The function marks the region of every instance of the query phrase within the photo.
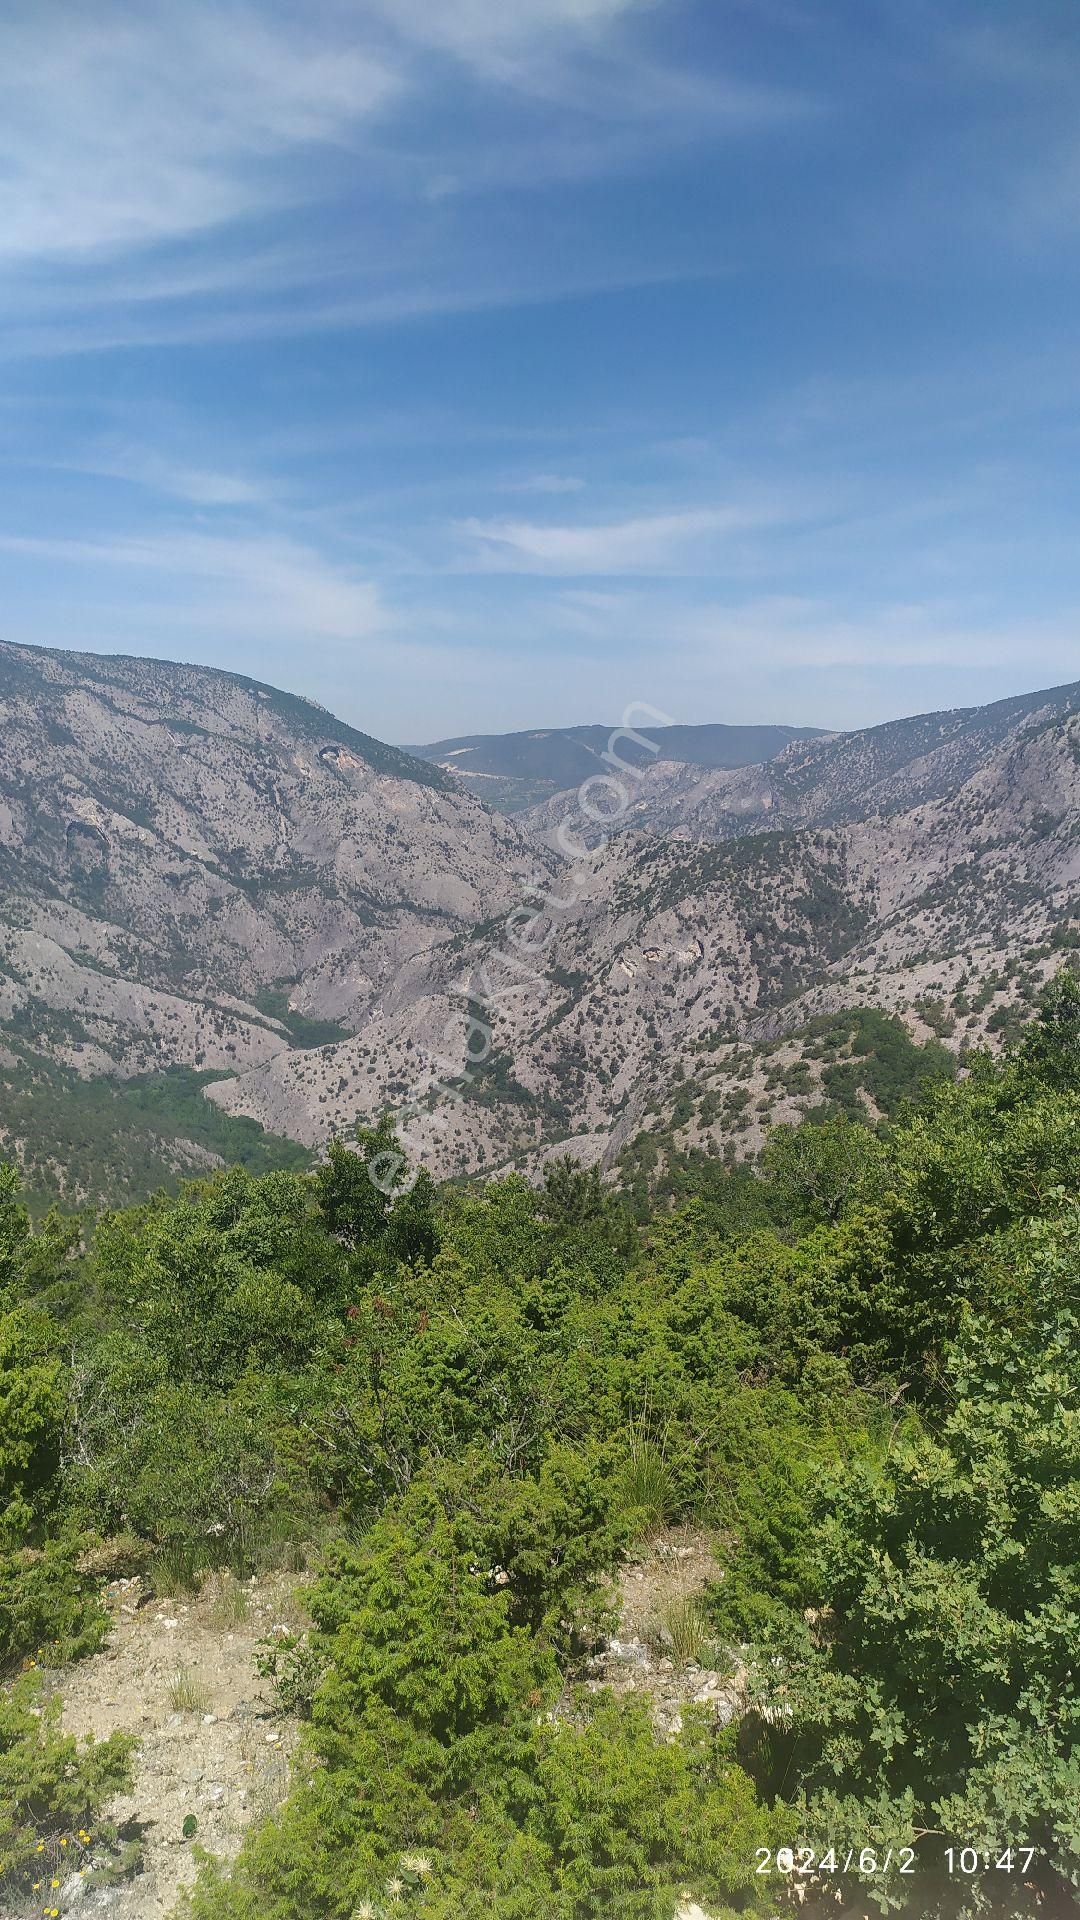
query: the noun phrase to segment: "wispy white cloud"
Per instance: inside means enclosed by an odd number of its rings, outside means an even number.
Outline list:
[[[958,52],[921,0],[909,18],[885,0],[857,35],[840,0],[814,12],[782,0],[711,9],[703,0],[24,0],[0,3],[0,326],[4,326],[4,526],[59,538],[6,542],[5,629],[30,638],[189,650],[286,671],[325,699],[365,640],[364,698],[381,676],[395,715],[364,722],[402,737],[551,718],[614,713],[636,692],[662,705],[677,678],[683,713],[727,711],[724,690],[772,674],[784,705],[802,670],[844,685],[962,670],[975,698],[981,664],[1021,681],[1067,677],[1074,649],[1070,399],[1078,382],[1072,342],[1043,282],[1002,286],[993,269],[1037,247],[1054,266],[1077,205],[1076,59],[1058,30],[979,31]],[[818,152],[812,141],[841,73],[845,100]],[[561,299],[583,303],[542,323],[522,310]],[[930,598],[966,586],[987,597],[972,607]],[[63,360],[86,349],[117,349],[109,361]],[[574,666],[553,685],[552,648]],[[878,274],[896,291],[884,323]],[[741,276],[737,300],[712,283]]]
[[[51,358],[145,346],[205,346],[388,327],[394,324],[520,308],[647,288],[701,283],[708,276],[697,260],[667,264],[606,262],[595,258],[583,262],[481,257],[464,245],[452,261],[433,254],[421,265],[411,258],[397,259],[388,241],[388,257],[357,276],[329,275],[318,261],[302,254],[267,263],[265,279],[257,255],[232,274],[229,296],[219,299],[212,280],[204,298],[194,285],[188,298],[119,291],[84,300],[81,282],[61,296],[53,287],[41,301],[21,303],[16,319],[0,332],[0,359]]]
[[[200,507],[231,507],[256,505],[264,498],[263,492],[256,484],[239,475],[174,465],[169,462],[150,458],[140,469],[137,465],[128,469],[128,477],[147,487]]]
[[[554,525],[514,520],[467,519],[460,528],[474,543],[473,565],[481,571],[600,576],[680,570],[696,559],[695,572],[711,550],[730,537],[775,524],[781,516],[775,509],[719,505],[592,525]]]
[[[316,144],[348,139],[360,120],[385,104],[398,83],[395,74],[371,52],[339,38],[330,43],[305,26],[303,15],[244,5],[221,6],[190,0],[179,8],[159,2],[135,10],[106,1],[90,10],[69,0],[50,0],[50,6],[8,6],[0,19],[0,255],[18,259],[124,248],[198,232],[303,194],[301,184],[273,166],[281,157]]]
[[[576,493],[584,490],[586,483],[580,476],[541,472],[516,481],[507,482],[504,491],[546,495],[563,495]]]
[[[658,0],[368,0],[226,0],[147,1],[101,0],[89,11],[76,0],[15,0],[0,12],[0,259],[10,271],[5,350],[21,356],[145,344],[193,343],[376,324],[672,280],[716,267],[673,239],[666,258],[646,261],[612,234],[604,248],[536,243],[523,253],[504,226],[458,210],[473,199],[619,173],[704,134],[749,131],[807,113],[802,95],[664,61],[640,23],[663,11]],[[469,112],[460,112],[461,80],[445,62],[469,68]],[[453,198],[453,218],[432,219],[432,203]],[[341,211],[348,207],[348,246],[342,247]],[[305,218],[309,206],[326,209],[325,221]]]
[[[203,466],[189,465],[152,448],[122,447],[90,452],[84,456],[50,463],[57,469],[110,479],[201,508],[226,508],[253,507],[264,503],[268,496],[264,486],[241,474]]]
[[[637,658],[663,655],[688,687],[709,688],[718,678],[736,680],[785,671],[882,673],[897,670],[977,671],[1012,667],[1025,657],[1033,686],[1041,673],[1075,678],[1080,633],[1080,610],[1065,609],[1051,616],[1005,618],[996,607],[953,598],[914,600],[867,600],[857,613],[825,595],[765,594],[730,602],[697,598],[673,605],[669,599],[636,589],[595,592],[574,589],[562,594],[547,615],[549,627],[578,635],[599,649],[614,638]],[[972,699],[979,697],[974,678]]]
[[[563,159],[570,167],[603,165],[613,146],[596,134],[602,124],[650,122],[664,126],[666,139],[677,144],[695,128],[734,131],[760,128],[818,112],[820,102],[789,86],[763,84],[725,72],[668,63],[626,31],[641,17],[660,11],[660,0],[498,0],[449,0],[437,7],[428,0],[367,0],[368,14],[383,18],[397,39],[421,50],[454,56],[480,78],[579,114],[595,128],[592,137],[548,141],[542,154],[528,139],[488,151],[487,160],[519,179],[520,155],[546,175]],[[462,184],[461,176],[443,171],[436,186],[441,194]],[[465,180],[476,179],[476,155],[465,161]],[[626,157],[626,146],[616,135],[614,151]]]
[[[639,0],[452,0],[360,0],[346,9],[318,0],[308,8],[190,0],[180,9],[158,0],[138,9],[105,0],[90,11],[73,0],[52,0],[48,8],[17,0],[0,17],[0,258],[83,257],[197,234],[248,215],[302,202],[318,190],[300,163],[308,151],[332,145],[359,146],[373,119],[423,86],[417,60],[434,49],[454,55],[495,86],[526,85],[595,121],[667,120],[668,137],[678,137],[688,108],[750,120],[793,109],[795,101],[742,83],[657,67],[654,61],[610,45],[607,36],[622,16],[643,10]],[[474,160],[497,151],[478,130],[449,163],[418,165],[425,192],[475,182]],[[524,129],[509,143],[503,129],[496,159],[504,181],[521,148],[535,169],[539,151]],[[552,153],[572,144],[547,131]]]
[[[445,0],[437,7],[428,0],[371,0],[370,13],[383,19],[397,34],[421,45],[445,50],[484,72],[505,70],[504,63],[527,49],[534,58],[539,46],[566,33],[589,34],[609,26],[631,10],[642,10],[649,0],[512,0]]]
[[[140,594],[142,607],[160,623],[211,624],[218,629],[256,637],[261,633],[297,639],[361,640],[386,630],[391,622],[375,585],[334,564],[316,550],[288,537],[263,534],[236,537],[185,531],[99,541],[0,536],[0,551],[27,561],[101,574],[119,571],[130,577],[124,592]],[[145,581],[153,582],[148,599]]]

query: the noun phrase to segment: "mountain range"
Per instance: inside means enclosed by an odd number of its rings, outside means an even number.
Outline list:
[[[387,1108],[398,1112],[406,1144],[438,1174],[477,1173],[566,1151],[610,1167],[637,1154],[748,1153],[771,1123],[832,1102],[874,1116],[921,1071],[947,1071],[972,1043],[1008,1033],[1074,933],[1080,882],[1080,685],[844,734],[793,737],[756,765],[706,765],[619,748],[626,805],[605,827],[572,789],[507,816],[434,760],[380,743],[298,696],[210,668],[0,645],[0,1141],[42,1193],[97,1200],[236,1157],[280,1165]],[[576,729],[564,738],[605,770],[606,730]],[[724,751],[719,729],[693,728],[698,753]]]
[[[514,813],[608,770],[604,757],[616,727],[595,724],[578,727],[531,730],[498,735],[465,735],[405,749],[410,753],[438,766],[464,788],[503,811]],[[771,725],[734,725],[711,723],[695,725],[655,724],[647,716],[634,718],[631,731],[620,735],[619,753],[628,764],[641,767],[655,761],[711,769],[737,768],[770,760],[794,739],[817,736],[821,729]]]

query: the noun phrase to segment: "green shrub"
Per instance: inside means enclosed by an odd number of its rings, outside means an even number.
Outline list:
[[[59,1731],[60,1697],[45,1698],[39,1675],[27,1674],[0,1692],[0,1888],[10,1901],[28,1900],[35,1889],[58,1880],[88,1859],[91,1836],[99,1849],[116,1838],[111,1829],[94,1831],[98,1809],[114,1794],[128,1787],[134,1739],[123,1732],[80,1748],[74,1738]]]
[[[158,1585],[315,1558],[310,1631],[262,1643],[260,1666],[305,1724],[288,1800],[250,1831],[234,1869],[203,1867],[188,1907],[197,1920],[349,1920],[358,1912],[447,1920],[670,1920],[685,1893],[712,1915],[775,1910],[753,1848],[821,1835],[894,1845],[918,1835],[1023,1835],[1043,1847],[1042,1912],[1075,1874],[1080,1697],[1076,1682],[1080,1353],[1080,1118],[1073,997],[1061,988],[1004,1062],[971,1053],[963,1081],[923,1088],[917,1108],[901,1105],[917,1066],[889,1023],[846,1016],[810,1036],[827,1071],[840,1066],[893,1117],[877,1131],[843,1116],[776,1133],[756,1170],[667,1156],[670,1200],[636,1229],[594,1176],[567,1165],[537,1194],[515,1177],[477,1189],[373,1188],[366,1159],[393,1136],[385,1126],[334,1153],[322,1178],[224,1176],[104,1223],[85,1261],[63,1222],[31,1231],[8,1176],[0,1182],[0,1624],[6,1656],[90,1646],[101,1618],[88,1594],[91,1567],[108,1577],[108,1547],[82,1552],[90,1525],[113,1534]],[[717,1542],[717,1581],[670,1612],[666,1629],[681,1662],[738,1641],[756,1677],[755,1711],[728,1732],[692,1710],[678,1739],[657,1738],[646,1698],[618,1701],[584,1687],[631,1539],[671,1520],[694,1520]],[[841,1901],[879,1895],[955,1920],[925,1847],[916,1883],[836,1886]],[[1027,1891],[994,1882],[1003,1914]]]
[[[800,1742],[788,1781],[798,1780],[807,1804],[808,1833],[849,1834],[868,1803],[897,1844],[918,1846],[920,1834],[935,1834],[922,1851],[940,1863],[945,1844],[993,1850],[1004,1838],[1037,1848],[1035,1877],[1047,1898],[1056,1876],[1080,1888],[1080,1833],[1076,1812],[1076,1759],[1080,1746],[1080,1700],[1075,1685],[1076,1620],[1080,1617],[1080,1432],[1074,1407],[1080,1392],[1080,1210],[1057,1222],[1038,1222],[1011,1234],[1004,1250],[1016,1264],[1014,1310],[1007,1325],[972,1315],[948,1356],[949,1411],[930,1431],[913,1423],[879,1466],[853,1467],[807,1501],[815,1552],[811,1622],[793,1614],[780,1667],[765,1666],[767,1696],[782,1698]],[[919,1912],[949,1912],[954,1893],[933,1886],[932,1876],[920,1885]],[[1002,1912],[1030,1913],[1030,1894],[1014,1887]]]

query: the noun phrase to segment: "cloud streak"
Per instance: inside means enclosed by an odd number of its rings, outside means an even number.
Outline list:
[[[289,537],[266,534],[228,536],[190,531],[92,541],[0,536],[0,551],[24,561],[71,569],[73,574],[118,572],[151,583],[149,597],[143,586],[141,606],[158,621],[206,625],[255,638],[261,634],[303,642],[316,638],[333,641],[363,641],[385,631],[391,623],[376,586],[335,565],[311,547]]]
[[[716,505],[595,525],[551,525],[527,521],[468,519],[459,528],[475,543],[474,564],[479,571],[548,574],[563,577],[578,575],[608,576],[690,570],[695,572],[712,564],[718,548],[733,537],[775,525],[781,516],[775,510],[725,505]]]
[[[599,592],[568,590],[546,614],[548,625],[581,637],[603,658],[612,640],[646,660],[665,651],[667,664],[688,689],[755,680],[760,673],[878,673],[897,670],[1007,669],[1023,654],[1032,674],[1075,678],[1080,612],[1071,606],[1058,615],[1004,618],[993,609],[950,598],[915,600],[868,599],[857,613],[827,595],[764,594],[728,601],[697,596],[678,601],[642,589]]]
[[[0,309],[8,353],[20,356],[364,327],[648,284],[717,269],[674,241],[666,258],[645,262],[613,232],[604,245],[536,244],[523,253],[502,223],[481,212],[491,198],[619,176],[697,139],[754,133],[805,115],[813,103],[796,91],[662,60],[646,31],[659,0],[445,0],[309,0],[223,0],[149,0],[140,8],[105,0],[89,11],[75,0],[16,0],[0,13],[0,262],[11,276]]]
[[[197,233],[293,198],[304,189],[274,163],[313,146],[347,139],[362,120],[384,106],[396,88],[396,75],[361,47],[323,43],[296,18],[261,8],[207,6],[204,0],[188,0],[183,8],[120,9],[107,3],[90,11],[63,0],[49,6],[6,9],[0,28],[0,255],[15,260],[113,251]]]
[[[0,496],[7,633],[246,661],[334,702],[353,656],[363,654],[362,698],[384,685],[383,729],[404,736],[546,721],[553,693],[600,714],[620,708],[616,679],[663,705],[669,675],[690,715],[772,674],[790,719],[814,717],[802,674],[833,675],[853,719],[858,690],[899,674],[975,697],[981,661],[1013,679],[1065,677],[1074,634],[1077,359],[1069,323],[1079,60],[1055,22],[961,34],[888,2],[713,6],[706,0],[50,0],[9,0],[0,9]],[[569,668],[552,689],[553,650]]]

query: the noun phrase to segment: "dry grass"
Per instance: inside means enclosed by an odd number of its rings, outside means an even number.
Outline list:
[[[209,1609],[209,1625],[219,1631],[231,1631],[241,1626],[247,1621],[250,1612],[249,1597],[244,1587],[232,1574],[224,1573],[218,1578]]]
[[[680,1594],[672,1597],[664,1608],[661,1624],[672,1661],[678,1667],[700,1665],[710,1644],[708,1622],[701,1601],[694,1595]]]
[[[209,1701],[206,1691],[190,1668],[180,1666],[170,1678],[167,1690],[171,1711],[193,1715],[200,1715],[208,1711]]]

